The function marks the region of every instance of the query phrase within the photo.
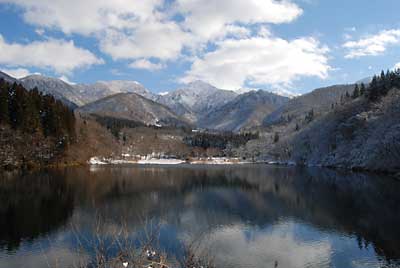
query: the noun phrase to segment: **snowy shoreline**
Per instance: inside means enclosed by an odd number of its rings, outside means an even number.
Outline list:
[[[159,158],[150,158],[133,160],[121,159],[112,159],[96,157],[92,157],[88,162],[89,165],[119,165],[124,164],[147,165],[178,165],[182,164],[203,165],[223,165],[246,164],[250,164],[258,162],[245,161],[241,161],[236,158],[215,157],[205,158],[197,158],[186,160],[179,159],[175,158],[165,158],[167,159]]]

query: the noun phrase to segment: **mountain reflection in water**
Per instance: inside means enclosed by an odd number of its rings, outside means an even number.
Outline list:
[[[93,238],[95,222],[99,214],[104,219],[105,229],[118,229],[124,223],[135,238],[150,224],[160,223],[160,245],[171,254],[182,255],[182,246],[202,236],[199,248],[211,252],[218,267],[241,267],[245,268],[272,267],[277,263],[279,267],[400,267],[400,183],[384,176],[316,169],[273,167],[262,165],[245,165],[240,166],[212,166],[134,167],[130,166],[90,168],[72,168],[27,174],[5,174],[0,177],[0,267],[48,267],[48,262],[57,261],[59,267],[70,267],[76,257],[76,244],[74,230],[78,230],[84,236]],[[86,257],[91,258],[89,249]]]

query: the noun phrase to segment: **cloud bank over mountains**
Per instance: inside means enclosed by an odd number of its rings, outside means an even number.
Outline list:
[[[5,3],[20,8],[25,22],[37,28],[37,32],[46,39],[25,44],[11,43],[0,37],[1,51],[14,51],[10,53],[0,53],[0,64],[24,67],[30,66],[51,69],[60,74],[68,74],[78,69],[104,63],[104,56],[109,57],[114,61],[124,61],[131,68],[155,71],[165,68],[179,60],[189,62],[189,66],[184,76],[178,79],[186,82],[201,79],[227,89],[237,89],[244,86],[247,81],[252,85],[269,84],[288,85],[297,78],[304,76],[326,77],[330,68],[327,55],[328,48],[313,37],[306,36],[287,41],[269,32],[268,25],[291,23],[301,16],[303,11],[298,5],[288,0],[279,1],[273,0],[178,0],[174,1],[160,0],[119,0],[115,1],[101,0],[62,0],[58,1],[46,0],[0,0],[0,3]],[[84,48],[75,45],[73,38],[74,34],[95,39],[102,54],[98,55]],[[54,31],[61,31],[65,36],[64,40],[46,37]],[[299,62],[303,63],[300,69]]]

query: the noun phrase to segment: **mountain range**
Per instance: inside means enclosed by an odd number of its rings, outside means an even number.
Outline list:
[[[195,81],[188,84],[184,87],[168,93],[158,96],[157,101],[171,108],[177,115],[182,116],[193,123],[197,123],[199,119],[214,109],[223,105],[234,99],[238,94],[233,91],[219,89],[209,84],[202,81]]]
[[[289,98],[281,96],[261,90],[256,91],[251,91],[237,96],[233,99],[211,110],[199,119],[199,127],[229,131],[239,131],[245,129],[249,129],[260,126],[262,125],[265,117],[289,101]]]
[[[219,89],[202,81],[195,81],[168,93],[156,95],[136,81],[103,81],[92,84],[71,85],[59,79],[33,75],[18,80],[1,72],[0,79],[21,84],[28,89],[36,88],[44,94],[50,94],[75,109],[82,126],[89,125],[94,140],[108,131],[104,131],[104,126],[110,129],[114,127],[118,134],[122,128],[130,148],[138,148],[145,136],[151,137],[143,147],[147,153],[168,151],[174,154],[179,151],[186,152],[186,137],[198,143],[193,147],[209,144],[220,144],[222,140],[230,137],[234,141],[235,136],[228,132],[238,132],[237,138],[250,137],[245,143],[219,148],[225,154],[247,159],[256,159],[264,161],[292,162],[306,165],[340,167],[367,170],[396,172],[400,170],[398,163],[400,155],[399,139],[400,127],[399,121],[400,77],[399,73],[390,73],[375,79],[364,87],[356,86],[364,80],[367,84],[370,79],[364,79],[351,84],[336,85],[316,89],[306,94],[292,98],[287,97],[263,90],[245,90],[237,92]],[[189,154],[200,154],[194,148]],[[135,126],[152,126],[149,128],[135,128]],[[201,130],[212,130],[210,134]],[[110,145],[113,138],[107,138]],[[201,135],[196,134],[200,129]]]
[[[167,107],[135,93],[119,93],[101,99],[83,106],[77,109],[78,112],[83,113],[100,116],[104,116],[119,119],[123,119],[141,123],[146,125],[159,127],[166,126],[185,126],[189,124],[178,116]]]
[[[257,127],[263,127],[273,124],[279,123],[282,119],[290,117],[301,117],[312,108],[317,113],[338,102],[345,92],[352,90],[353,85],[341,85],[318,89],[312,92],[292,99],[277,94],[262,90],[244,90],[232,91],[220,89],[202,81],[194,81],[180,88],[164,94],[156,95],[136,81],[100,81],[93,84],[70,84],[56,78],[52,78],[39,75],[31,75],[20,79],[16,79],[0,71],[0,77],[7,81],[20,83],[27,89],[37,88],[42,93],[52,95],[74,109],[78,107],[80,112],[137,121],[146,125],[175,125],[190,124],[195,127],[224,131],[232,131],[236,132]]]

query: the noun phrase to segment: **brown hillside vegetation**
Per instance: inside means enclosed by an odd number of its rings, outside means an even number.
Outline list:
[[[117,139],[105,128],[98,123],[91,117],[82,117],[79,113],[75,113],[76,121],[76,142],[69,147],[65,153],[60,163],[66,165],[77,164],[79,165],[86,164],[89,159],[94,156],[109,157],[121,155],[121,146]]]

